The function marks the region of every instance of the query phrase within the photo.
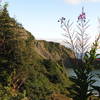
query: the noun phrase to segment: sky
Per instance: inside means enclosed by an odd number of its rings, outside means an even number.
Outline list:
[[[76,25],[77,18],[81,12],[82,5],[83,6],[84,6],[87,17],[88,20],[89,18],[89,22],[90,28],[89,26],[88,32],[90,36],[95,37],[95,34],[97,34],[99,29],[98,30],[99,22],[98,24],[98,19],[100,16],[100,0],[2,0],[2,2],[8,2],[9,6],[8,7],[9,12],[11,17],[13,17],[20,23],[29,31],[34,35],[36,39],[52,40],[56,41],[60,41],[64,39],[63,35],[61,34],[64,34],[64,30],[63,32],[62,30],[59,23],[57,22],[59,18],[63,17],[61,16],[68,18],[66,19],[70,19]]]

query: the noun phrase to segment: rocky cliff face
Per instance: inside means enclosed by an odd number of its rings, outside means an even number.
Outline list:
[[[71,50],[67,48],[62,45],[61,45],[58,43],[53,42],[49,42],[42,40],[35,40],[33,43],[34,49],[37,53],[45,59],[50,59],[59,63],[60,64],[64,65],[65,67],[69,67],[70,63],[70,60],[73,59],[74,59],[74,55],[72,51]]]
[[[20,29],[16,29],[16,33],[19,33],[19,35],[17,35],[18,39],[24,40],[28,41],[26,40],[32,40],[31,43],[31,45],[34,51],[40,56],[44,59],[50,59],[60,64],[60,65],[64,65],[66,67],[70,67],[70,60],[73,59],[74,59],[74,55],[72,50],[69,49],[62,45],[59,44],[61,43],[49,42],[48,42],[44,40],[36,40],[32,34],[23,28],[18,28]]]

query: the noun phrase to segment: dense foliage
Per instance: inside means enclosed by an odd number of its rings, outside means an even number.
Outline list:
[[[66,71],[64,67],[59,65],[59,64],[51,59],[46,59],[36,52],[34,44],[35,39],[31,34],[31,33],[25,30],[22,25],[18,23],[15,19],[10,17],[8,12],[7,9],[7,4],[5,4],[0,10],[0,100],[24,100],[51,100],[51,96],[55,93],[56,94],[57,93],[65,95],[67,93],[66,88],[69,84],[69,81],[66,75]],[[56,44],[54,45],[50,44],[50,46],[54,46],[52,48],[59,44]],[[45,48],[48,48],[51,53],[51,49],[49,46]]]

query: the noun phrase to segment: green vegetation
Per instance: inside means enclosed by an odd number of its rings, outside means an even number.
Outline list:
[[[98,86],[93,86],[93,84],[97,81],[94,78],[94,73],[93,75],[92,70],[94,66],[93,66],[95,61],[99,54],[96,53],[97,49],[99,45],[100,39],[100,33],[93,44],[90,49],[89,51],[89,45],[88,40],[89,40],[87,32],[86,34],[88,27],[88,23],[85,12],[84,13],[84,8],[82,8],[82,13],[79,15],[77,23],[77,31],[74,30],[72,26],[74,24],[69,22],[71,21],[69,19],[67,22],[67,19],[63,17],[58,20],[58,22],[62,23],[61,24],[61,28],[65,31],[66,42],[67,46],[69,46],[73,51],[75,56],[75,60],[74,58],[72,66],[75,75],[74,75],[70,77],[69,78],[72,83],[68,88],[67,86],[68,92],[69,90],[69,94],[68,96],[72,98],[74,100],[88,100],[89,97],[90,97],[90,100],[93,99],[89,96],[91,96],[93,95],[93,87],[100,95],[100,87]]]
[[[59,94],[66,95],[67,91],[66,88],[70,83],[67,77],[66,73],[66,69],[58,63],[61,59],[63,55],[64,60],[65,59],[69,59],[70,52],[72,52],[71,50],[67,49],[66,48],[55,43],[47,43],[46,41],[44,45],[42,42],[35,40],[35,39],[31,34],[31,33],[25,30],[22,25],[18,23],[15,19],[10,17],[8,12],[7,9],[7,4],[5,4],[0,11],[0,100],[51,100],[52,97],[53,99],[52,95],[57,93]],[[57,55],[54,57],[55,53]],[[66,52],[66,54],[63,53]]]
[[[80,63],[84,65],[89,69],[83,68],[85,67],[74,69],[75,72],[78,77],[71,77],[70,80],[67,76],[66,71],[66,67],[70,67],[70,63],[71,59],[75,59],[75,57],[74,52],[70,49],[66,48],[63,46],[57,43],[42,41],[35,40],[31,33],[24,29],[24,27],[20,24],[13,18],[10,17],[8,12],[7,9],[8,4],[5,4],[0,10],[0,100],[56,100],[57,97],[57,100],[70,100],[70,98],[66,98],[67,94],[69,94],[68,88],[73,90],[71,95],[73,96],[73,91],[74,91],[81,94],[82,95],[81,100],[86,100],[86,93],[88,92],[87,89],[90,84],[94,82],[94,79],[93,81],[91,80],[92,76],[88,74],[91,72],[90,67],[91,62],[93,62],[96,57],[95,54],[96,52],[95,47],[91,49],[89,53],[87,53],[84,57],[84,63],[82,62]],[[75,94],[75,99],[81,95],[79,94]],[[81,86],[81,88],[79,88],[79,83]],[[84,87],[86,91],[82,90]],[[81,77],[81,80],[78,79]],[[74,83],[74,87],[72,86]],[[76,65],[79,66],[79,64]]]

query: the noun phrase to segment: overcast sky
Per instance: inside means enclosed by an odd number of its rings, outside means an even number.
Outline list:
[[[99,25],[98,22],[97,18],[99,18],[100,16],[100,0],[1,0],[3,1],[7,1],[9,4],[8,10],[9,10],[11,16],[17,19],[18,23],[19,22],[29,31],[36,37],[36,39],[56,40],[60,40],[64,38],[63,37],[62,34],[65,33],[61,30],[60,25],[57,21],[61,16],[68,18],[66,19],[71,19],[74,24],[76,24],[77,18],[81,12],[82,5],[83,6],[84,6],[86,14],[87,14],[87,19],[89,19],[90,20],[89,25],[90,23],[90,27],[88,31],[88,32],[91,36],[95,36],[93,35],[97,34],[98,26]]]

